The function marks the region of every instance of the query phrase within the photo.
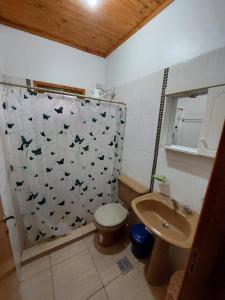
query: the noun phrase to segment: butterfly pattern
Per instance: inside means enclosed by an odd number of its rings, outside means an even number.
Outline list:
[[[28,239],[33,243],[70,233],[73,229],[93,221],[94,212],[98,207],[107,203],[118,201],[117,196],[117,177],[120,173],[126,115],[126,108],[119,104],[89,101],[80,101],[75,96],[71,102],[71,97],[49,94],[30,94],[23,88],[5,88],[2,99],[0,125],[2,140],[5,145],[7,156],[5,160],[8,164],[10,185],[14,191],[19,207]]]

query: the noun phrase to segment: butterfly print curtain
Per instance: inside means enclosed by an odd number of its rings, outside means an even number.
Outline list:
[[[123,143],[126,112],[126,108],[122,105],[78,99],[73,97],[51,94],[31,94],[25,89],[4,87],[3,95],[0,110],[1,140],[7,150],[7,156],[5,160],[9,162],[10,179],[10,185],[16,196],[28,238],[32,242],[48,239],[67,234],[73,229],[92,221],[95,210],[100,206],[108,203],[117,201],[117,176],[119,175]]]

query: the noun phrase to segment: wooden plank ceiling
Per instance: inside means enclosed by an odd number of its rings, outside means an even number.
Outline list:
[[[174,0],[99,0],[95,7],[88,6],[88,0],[0,0],[0,23],[26,31],[82,50],[102,57],[106,57],[129,37],[170,4]]]

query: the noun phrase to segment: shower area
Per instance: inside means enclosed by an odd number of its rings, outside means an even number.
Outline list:
[[[1,83],[0,126],[2,154],[1,161],[6,167],[1,169],[1,177],[7,180],[12,198],[18,208],[25,234],[25,244],[30,246],[71,233],[74,229],[92,222],[95,211],[99,206],[112,202],[117,202],[117,178],[120,173],[126,117],[126,106],[122,103],[61,92],[55,93],[46,89],[41,92],[37,89]],[[1,197],[5,197],[1,190]]]

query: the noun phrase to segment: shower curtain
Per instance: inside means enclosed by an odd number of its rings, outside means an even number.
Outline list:
[[[92,221],[95,210],[100,206],[108,203],[117,201],[117,177],[120,171],[126,113],[126,109],[123,105],[79,99],[78,98],[53,94],[29,92],[25,89],[4,87],[3,96],[1,100],[0,115],[1,140],[6,146],[10,172],[9,176],[10,186],[14,190],[29,240],[33,242],[48,239],[67,234],[73,229]]]

